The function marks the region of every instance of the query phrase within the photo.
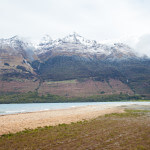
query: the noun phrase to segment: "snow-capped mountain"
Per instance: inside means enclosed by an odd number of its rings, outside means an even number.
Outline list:
[[[136,92],[143,94],[144,92],[149,94],[150,84],[146,81],[149,81],[150,77],[150,59],[145,59],[144,57],[140,57],[135,53],[133,49],[123,43],[105,44],[100,43],[93,40],[89,40],[83,37],[76,33],[74,33],[62,38],[54,40],[48,35],[44,36],[41,41],[37,44],[31,43],[24,39],[17,36],[7,39],[0,39],[0,79],[7,80],[12,80],[13,77],[15,80],[19,78],[24,79],[28,79],[32,82],[35,77],[36,81],[40,80],[39,85],[35,88],[36,92],[39,88],[41,86],[43,91],[47,93],[53,87],[57,87],[52,91],[57,91],[59,86],[62,90],[65,86],[64,85],[52,86],[48,84],[41,84],[41,82],[50,81],[56,81],[71,80],[75,79],[82,83],[81,89],[85,88],[86,89],[88,85],[92,85],[90,91],[94,91],[93,88],[94,86],[97,91],[98,87],[98,84],[93,85],[93,81],[102,82],[100,83],[105,84],[107,90],[112,88],[112,95],[118,86],[118,81],[122,83],[119,88],[126,93],[126,91],[124,91],[124,87],[128,86]],[[75,84],[78,91],[80,85]],[[70,85],[69,83],[66,87],[69,89]],[[16,92],[16,87],[12,90]],[[61,91],[57,93],[66,93]],[[98,94],[102,91],[98,90]],[[28,83],[26,87],[30,86]],[[125,86],[121,87],[123,83]],[[43,85],[46,87],[43,89]],[[87,82],[88,80],[91,82]],[[107,82],[111,81],[111,83]],[[83,84],[86,82],[87,84]]]
[[[76,33],[73,33],[61,39],[53,40],[48,36],[43,37],[42,41],[36,46],[36,48],[35,53],[40,56],[46,54],[46,56],[49,56],[49,54],[52,56],[57,54],[64,55],[78,55],[86,57],[97,57],[110,58],[114,59],[119,58],[138,57],[136,53],[128,46],[122,43],[117,43],[110,45],[103,44],[99,43],[94,40],[89,40],[83,37]]]
[[[6,53],[7,51],[9,54],[10,55],[19,54],[24,55],[22,56],[26,59],[29,59],[29,61],[33,61],[35,56],[34,57],[34,53],[33,50],[35,49],[32,44],[33,43],[28,42],[21,37],[17,36],[14,36],[14,37],[7,39],[0,39],[0,50]]]
[[[28,43],[23,42],[23,39],[22,38],[18,36],[14,36],[14,37],[7,39],[0,39],[0,48],[2,48],[2,49],[6,47],[10,47],[14,49],[12,50],[22,50],[19,48],[23,48],[26,49],[26,47],[30,44]]]
[[[35,55],[33,50],[34,48],[30,42],[28,42],[22,38],[18,36],[14,36],[14,37],[7,39],[0,39],[0,70],[0,74],[3,69],[8,70],[8,72],[12,72],[18,70],[16,69],[21,67],[25,71],[33,72],[33,69],[30,64],[33,61],[37,59],[37,56]],[[5,72],[7,72],[6,70]]]
[[[9,55],[20,54],[26,59],[32,61],[36,58],[35,54],[40,57],[44,58],[45,59],[53,56],[60,55],[65,55],[69,56],[74,55],[78,55],[84,57],[96,58],[107,59],[124,59],[134,57],[138,57],[138,56],[133,50],[133,49],[126,45],[122,43],[115,43],[110,45],[104,44],[99,43],[94,40],[89,40],[83,37],[76,33],[74,33],[60,39],[54,40],[48,35],[45,35],[38,44],[34,44],[25,40],[19,36],[15,36],[11,38],[7,39],[0,39],[0,50],[4,52],[9,52]]]
[[[66,43],[81,44],[85,45],[86,46],[94,46],[98,43],[96,41],[92,40],[85,39],[85,38],[74,32],[74,33],[67,36],[62,39],[63,42]]]
[[[52,38],[48,35],[45,35],[41,40],[39,44],[39,46],[47,45],[51,45],[53,42]]]

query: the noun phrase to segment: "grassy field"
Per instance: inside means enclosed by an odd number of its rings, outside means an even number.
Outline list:
[[[62,81],[51,81],[45,83],[47,84],[60,83],[77,83],[77,80],[64,80]]]
[[[83,121],[75,123],[68,124],[61,124],[57,126],[51,126],[43,128],[39,128],[32,130],[27,130],[14,134],[4,135],[0,137],[0,150],[86,150],[96,150],[94,149],[101,150],[150,150],[150,110],[126,110],[126,112],[121,114],[111,114],[107,115],[88,121]]]

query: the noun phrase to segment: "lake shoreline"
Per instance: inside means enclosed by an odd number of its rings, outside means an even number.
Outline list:
[[[116,105],[117,103],[117,106],[123,105],[134,104],[150,104],[150,101],[125,101],[119,102],[116,101],[112,102],[84,102],[76,103],[78,102],[64,103],[27,103],[21,104],[23,103],[15,104],[0,104],[0,116],[2,116],[14,114],[18,114],[29,113],[36,112],[41,111],[39,112],[50,110],[55,110],[66,109],[70,108],[86,106],[93,105],[110,105]]]
[[[65,109],[49,110],[45,111],[29,112],[24,113],[12,114],[0,116],[0,135],[12,133],[14,133],[25,130],[26,129],[34,129],[38,127],[51,126],[53,126],[64,123],[68,124],[72,122],[76,122],[79,121],[92,119],[102,115],[113,113],[120,113],[124,112],[123,108],[118,107],[113,105],[105,106],[107,105],[96,105],[98,106],[93,105],[91,106],[85,106],[70,108]]]
[[[65,124],[69,124],[73,122],[77,122],[80,121],[93,119],[106,114],[117,113],[123,113],[124,109],[128,108],[131,109],[135,107],[141,109],[143,106],[144,110],[146,106],[147,106],[149,110],[150,103],[142,103],[138,104],[134,103],[126,104],[121,103],[117,103],[115,104],[107,104],[95,105],[81,106],[68,108],[51,110],[40,111],[19,113],[14,114],[0,115],[0,135],[6,134],[19,132],[24,130],[27,129],[34,129],[39,127],[52,126],[65,123]]]
[[[72,123],[60,123],[59,125],[40,127],[41,128],[26,129],[22,131],[15,134],[11,133],[0,136],[0,149],[21,149],[19,150],[26,149],[70,149],[70,147],[75,150],[79,148],[86,149],[132,149],[150,149],[149,140],[150,135],[149,134],[150,130],[149,126],[150,122],[150,104],[148,103],[144,105],[138,104],[115,106],[99,108],[99,106],[88,106],[76,109],[74,108],[70,109],[74,112],[79,112],[80,109],[80,115],[84,115],[83,114],[87,108],[88,112],[90,113],[85,115],[90,115],[92,110],[98,110],[97,113],[99,114],[105,111],[103,115],[102,114],[97,117],[93,119],[89,119],[77,121]],[[114,112],[113,108],[114,109],[122,109],[125,111],[122,113],[111,113],[110,110]],[[57,117],[61,117],[62,114],[55,118],[58,119]],[[70,116],[76,115],[75,113]],[[56,109],[55,113],[58,111]],[[62,113],[62,109],[60,112]],[[64,112],[66,113],[66,109]],[[32,115],[31,113],[28,114]]]

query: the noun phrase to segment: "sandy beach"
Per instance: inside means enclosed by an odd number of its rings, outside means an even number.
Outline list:
[[[18,114],[6,115],[0,116],[0,135],[11,133],[15,133],[26,129],[33,129],[39,127],[49,126],[52,125],[56,125],[64,123],[68,123],[80,121],[85,119],[87,120],[93,118],[95,118],[102,115],[112,113],[119,113],[123,112],[123,108],[119,107],[117,106],[119,105],[99,105],[95,106],[88,106],[76,107],[65,109],[54,110],[44,111],[35,112]]]

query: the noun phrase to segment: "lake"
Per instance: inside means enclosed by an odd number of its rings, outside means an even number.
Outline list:
[[[41,111],[50,110],[59,109],[63,109],[76,107],[92,105],[109,105],[109,104],[117,106],[132,104],[141,104],[145,105],[146,104],[150,104],[150,102],[83,102],[79,103],[80,102],[76,103],[34,103],[18,104],[0,104],[0,115],[12,114],[28,112]]]

